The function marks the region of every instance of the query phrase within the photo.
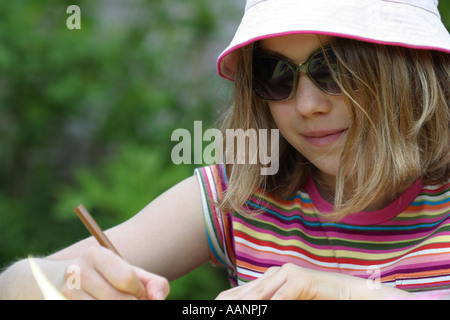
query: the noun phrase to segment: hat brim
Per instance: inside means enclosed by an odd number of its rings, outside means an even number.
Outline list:
[[[321,0],[308,1],[294,0],[261,1],[247,9],[232,41],[219,57],[217,63],[218,73],[226,79],[233,80],[236,69],[235,53],[237,49],[256,41],[278,36],[293,34],[317,34],[348,38],[387,45],[393,45],[419,49],[437,50],[450,53],[450,35],[441,20],[437,8],[422,8],[400,0],[395,2],[375,0],[341,0],[337,1]]]

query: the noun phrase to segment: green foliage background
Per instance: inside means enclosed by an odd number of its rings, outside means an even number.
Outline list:
[[[181,0],[148,1],[140,0],[115,1],[111,0],[61,1],[45,0],[0,1],[0,189],[0,267],[30,253],[37,255],[47,254],[89,235],[72,210],[82,202],[95,216],[102,228],[106,229],[132,216],[158,195],[182,179],[192,175],[195,165],[174,165],[170,158],[172,146],[171,134],[175,128],[185,128],[192,131],[194,120],[202,120],[204,128],[212,126],[228,89],[225,83],[216,76],[215,59],[230,38],[229,23],[237,19],[240,9],[236,5],[237,1]],[[170,299],[211,299],[228,284],[223,272],[205,265],[197,271],[174,282]],[[66,11],[70,4],[77,4],[81,10],[81,30],[68,30],[66,22],[70,15]]]
[[[0,268],[27,254],[43,255],[54,251],[87,236],[87,232],[73,213],[73,208],[82,202],[93,213],[101,226],[106,229],[132,216],[159,194],[180,180],[191,175],[196,165],[173,165],[170,158],[170,152],[175,143],[170,140],[172,131],[177,128],[192,130],[194,120],[202,120],[204,129],[215,126],[218,110],[227,104],[228,85],[215,74],[215,59],[231,38],[244,6],[244,0],[213,1],[209,0],[87,0],[83,1],[16,0],[0,2]],[[210,299],[229,286],[223,270],[206,265],[173,283],[170,299]],[[81,30],[70,30],[66,27],[67,7],[76,3],[81,9]],[[450,27],[450,0],[441,0],[440,7],[443,21]]]

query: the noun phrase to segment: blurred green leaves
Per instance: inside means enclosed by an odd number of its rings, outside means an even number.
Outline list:
[[[438,4],[438,8],[440,12],[442,20],[448,31],[449,29],[450,31],[450,1],[446,0],[440,0]]]
[[[30,254],[46,254],[89,235],[72,211],[80,202],[87,206],[103,228],[108,228],[132,216],[163,191],[193,173],[194,166],[175,166],[170,160],[171,132],[177,128],[192,128],[193,120],[202,120],[206,125],[212,123],[222,102],[217,91],[223,83],[216,75],[214,59],[230,36],[222,33],[225,21],[238,13],[232,2],[192,1],[177,0],[153,1],[136,0],[124,1],[100,0],[92,1],[14,0],[0,3],[0,96],[0,267],[15,259]],[[74,3],[81,8],[81,30],[68,30],[66,8]],[[181,280],[184,284],[201,283],[199,277],[219,277],[208,268],[202,268],[199,273]],[[174,285],[172,298],[187,298],[182,291]],[[189,293],[194,300],[203,289],[197,285],[198,290]],[[214,294],[223,286],[225,281],[219,281]],[[210,283],[203,297],[214,287]]]
[[[72,209],[74,202],[84,203],[85,207],[102,209],[96,215],[105,218],[109,216],[115,219],[108,224],[113,225],[117,223],[117,216],[123,220],[135,214],[156,197],[164,191],[180,181],[180,177],[187,177],[193,173],[188,166],[174,166],[167,170],[167,164],[170,160],[162,156],[160,152],[148,146],[137,145],[130,142],[117,155],[113,161],[105,161],[104,165],[99,165],[94,172],[88,167],[78,169],[75,174],[76,187],[62,186],[58,193],[59,199],[53,210],[55,217],[66,219],[73,219]]]

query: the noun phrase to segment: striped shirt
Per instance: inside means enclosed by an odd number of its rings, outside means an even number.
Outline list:
[[[338,222],[331,222],[326,220],[323,213],[331,212],[333,205],[323,200],[311,178],[292,198],[280,199],[258,190],[247,200],[248,208],[263,209],[262,213],[253,217],[231,212],[220,212],[214,204],[228,186],[224,165],[213,165],[195,170],[202,188],[206,227],[212,263],[226,267],[232,285],[239,285],[257,278],[270,267],[291,263],[307,268],[330,272],[338,272],[368,279],[378,280],[388,285],[412,292],[418,292],[450,288],[450,180],[446,185],[432,186],[424,186],[418,181],[409,188],[398,198],[382,210],[357,213],[346,217]]]

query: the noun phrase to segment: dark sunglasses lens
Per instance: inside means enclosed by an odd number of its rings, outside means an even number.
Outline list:
[[[294,74],[290,67],[285,62],[274,57],[259,57],[255,56],[253,60],[253,90],[260,98],[267,100],[281,100],[286,99],[290,96],[293,86],[294,78]]]
[[[328,93],[333,94],[337,94],[341,93],[341,89],[334,79],[332,73],[337,74],[337,59],[333,51],[331,49],[324,52],[319,52],[311,61],[308,67],[308,71],[311,77],[316,84],[323,90]]]

